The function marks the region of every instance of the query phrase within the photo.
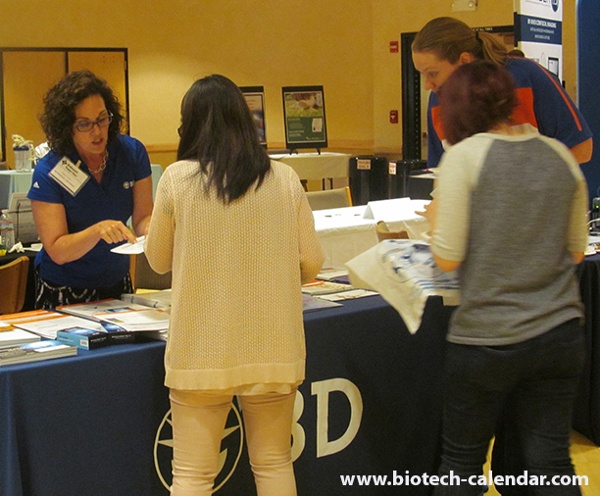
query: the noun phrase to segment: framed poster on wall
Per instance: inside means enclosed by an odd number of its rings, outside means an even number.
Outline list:
[[[314,148],[319,149],[327,147],[327,139],[324,95],[323,86],[295,86],[282,88],[282,93],[285,129],[286,147],[290,150],[301,148]]]
[[[267,145],[265,115],[265,107],[264,86],[248,86],[246,87],[240,87],[251,113],[259,138],[261,144],[266,147]]]

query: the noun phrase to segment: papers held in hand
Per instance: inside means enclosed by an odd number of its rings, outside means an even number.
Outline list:
[[[135,243],[130,243],[128,242],[120,245],[112,249],[111,248],[111,252],[128,255],[135,254],[140,254],[144,252],[144,246],[145,236],[141,236],[137,238]]]

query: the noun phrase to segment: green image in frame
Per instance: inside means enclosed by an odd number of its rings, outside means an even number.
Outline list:
[[[291,150],[302,148],[314,148],[318,150],[327,147],[327,137],[323,86],[296,86],[282,88],[286,141],[286,147]]]

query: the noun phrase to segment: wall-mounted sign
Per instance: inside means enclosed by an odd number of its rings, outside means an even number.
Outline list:
[[[286,147],[291,150],[302,148],[314,148],[318,150],[327,147],[327,139],[324,94],[322,86],[296,86],[294,87],[283,87],[282,92],[286,141]]]
[[[526,57],[534,60],[554,74],[562,81],[562,38],[563,0],[514,0],[515,44],[525,53]]]
[[[240,89],[243,93],[253,118],[254,123],[257,130],[260,143],[266,147],[267,143],[265,117],[265,109],[264,86],[252,86],[250,87],[240,87]]]

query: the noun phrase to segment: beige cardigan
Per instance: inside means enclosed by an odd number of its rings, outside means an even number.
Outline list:
[[[169,166],[161,177],[146,244],[146,255],[151,266],[159,273],[173,271],[171,319],[165,359],[166,375],[165,384],[171,388],[191,390],[226,390],[244,394],[286,389],[304,379],[305,349],[302,312],[301,283],[312,280],[321,268],[324,258],[314,225],[312,213],[298,177],[288,165],[272,161],[272,167],[258,191],[252,188],[241,198],[226,206],[212,193],[208,197],[204,192],[197,161],[180,161]]]

